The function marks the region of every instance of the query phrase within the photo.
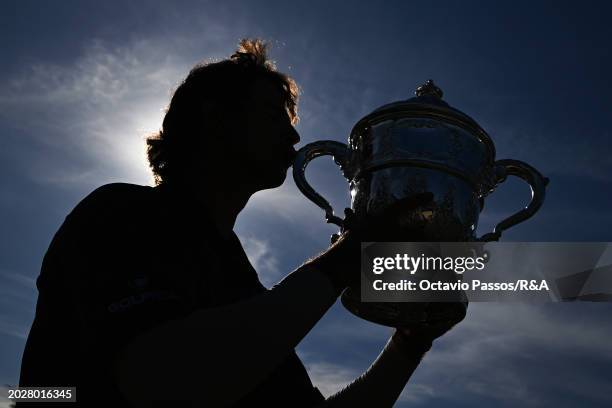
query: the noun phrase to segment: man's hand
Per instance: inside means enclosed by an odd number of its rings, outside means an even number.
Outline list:
[[[427,311],[438,315],[443,314],[451,317],[447,320],[441,320],[422,323],[411,327],[398,327],[393,336],[393,340],[397,346],[403,349],[407,352],[416,354],[427,351],[431,346],[432,342],[446,333],[465,318],[467,310],[468,304],[467,300],[463,302],[447,302],[429,303]]]
[[[329,277],[337,291],[338,295],[348,286],[358,285],[360,274],[361,242],[418,242],[426,240],[423,231],[418,228],[409,228],[405,226],[400,226],[400,220],[412,211],[422,206],[426,206],[433,201],[433,195],[429,193],[424,193],[405,198],[397,201],[384,210],[383,214],[358,219],[351,209],[345,209],[345,215],[344,224],[340,234],[335,234],[332,238],[332,245],[325,251],[310,261],[314,266],[318,268]]]

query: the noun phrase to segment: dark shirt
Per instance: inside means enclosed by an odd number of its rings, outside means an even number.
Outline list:
[[[113,380],[110,364],[116,353],[137,335],[167,321],[185,316],[200,308],[209,308],[231,303],[259,294],[267,290],[260,282],[235,233],[228,239],[223,238],[201,208],[179,189],[166,187],[151,187],[120,183],[103,185],[83,199],[66,218],[54,237],[44,257],[41,272],[36,282],[39,293],[34,321],[26,343],[21,366],[20,386],[76,386],[77,406],[129,406]],[[293,351],[264,382],[234,406],[305,407],[316,405],[325,399],[312,384],[304,367]]]

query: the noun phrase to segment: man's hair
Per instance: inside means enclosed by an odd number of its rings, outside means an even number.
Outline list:
[[[249,93],[252,85],[257,79],[264,78],[269,79],[278,84],[283,96],[286,109],[293,124],[297,123],[298,119],[297,111],[298,87],[295,81],[287,75],[277,71],[273,61],[268,60],[267,54],[268,44],[260,39],[242,39],[235,53],[227,59],[216,62],[200,63],[193,67],[187,76],[176,89],[166,110],[161,130],[146,139],[146,151],[149,165],[152,170],[156,186],[165,182],[180,172],[186,161],[195,159],[204,144],[202,139],[219,130],[214,128],[216,121],[220,116],[225,117],[231,113],[240,113],[244,108],[243,104]]]

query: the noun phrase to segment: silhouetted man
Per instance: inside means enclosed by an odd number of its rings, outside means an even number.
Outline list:
[[[162,130],[147,140],[148,158],[157,183],[155,187],[118,183],[101,186],[81,201],[65,219],[45,255],[37,285],[39,292],[36,315],[23,355],[20,386],[75,386],[78,406],[319,407],[391,407],[433,340],[451,327],[454,321],[432,331],[416,333],[398,329],[369,369],[347,387],[326,400],[312,383],[294,348],[329,309],[350,281],[359,277],[359,236],[346,231],[330,249],[302,265],[269,290],[262,286],[233,230],[237,216],[254,192],[281,186],[295,155],[294,145],[300,140],[295,128],[297,87],[293,80],[277,71],[266,58],[266,46],[259,40],[242,40],[239,50],[227,60],[196,66],[176,90],[164,118]]]

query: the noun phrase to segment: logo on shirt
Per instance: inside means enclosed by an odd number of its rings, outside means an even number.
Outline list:
[[[175,294],[165,291],[156,290],[133,295],[124,298],[116,302],[110,304],[107,308],[109,312],[113,313],[118,312],[122,312],[127,310],[134,306],[142,304],[148,301],[158,301],[179,298]]]

